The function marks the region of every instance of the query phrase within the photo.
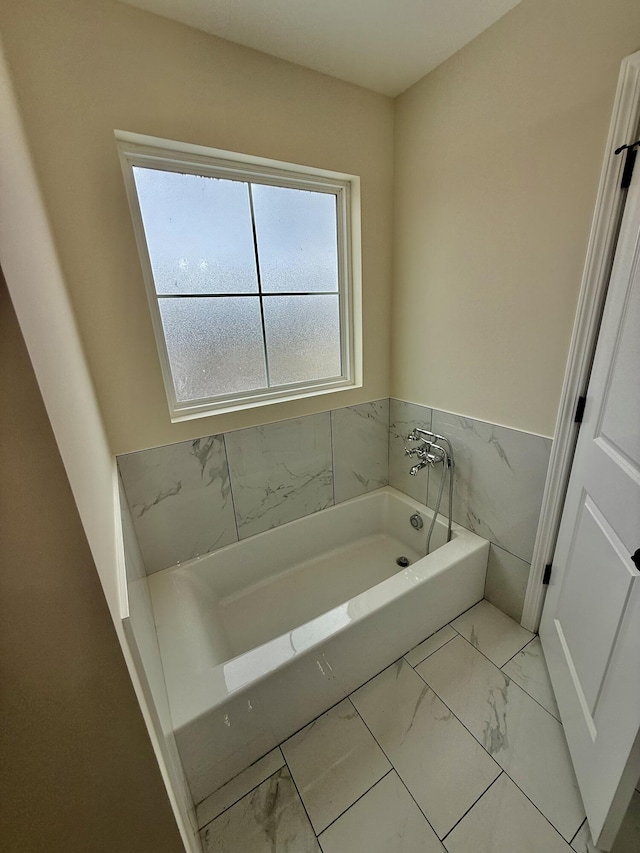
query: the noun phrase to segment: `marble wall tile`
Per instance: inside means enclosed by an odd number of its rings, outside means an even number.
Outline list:
[[[225,439],[239,539],[243,539],[333,505],[333,490],[330,413],[327,412],[227,433]]]
[[[519,622],[521,618],[531,565],[492,543],[490,547],[485,588],[485,598],[507,615]]]
[[[127,499],[121,475],[118,473],[118,481],[121,525],[123,537],[123,546],[126,578],[128,586],[147,576],[146,570],[135,531],[132,515],[128,505]]]
[[[334,483],[336,504],[381,487],[389,482],[388,447],[389,413],[389,400],[385,399],[355,406],[338,409],[331,412]]]
[[[407,436],[415,426],[425,429],[431,429],[432,416],[432,409],[391,398],[390,402],[389,425],[389,484],[399,490],[422,503],[426,503],[429,468],[425,468],[414,477],[409,474],[410,469],[417,461],[415,457],[407,457],[404,452],[405,446],[412,446],[412,442],[407,441]]]
[[[432,431],[445,435],[453,444],[456,469],[454,488],[453,516],[455,521],[525,561],[531,561],[551,447],[550,439],[476,420],[433,410]],[[440,472],[430,472],[428,506],[435,506]],[[448,483],[444,491],[442,505],[446,512]]]
[[[137,536],[147,573],[151,573],[227,545],[237,540],[224,445],[222,436],[212,436],[118,456],[118,464]]]

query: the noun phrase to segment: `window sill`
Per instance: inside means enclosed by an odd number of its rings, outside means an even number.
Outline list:
[[[215,405],[210,402],[204,403],[200,406],[191,406],[187,409],[176,409],[170,413],[170,419],[172,423],[176,423],[258,408],[280,403],[286,403],[328,394],[337,393],[358,389],[363,386],[362,380],[337,383],[320,387],[301,389],[295,392],[288,391],[281,394],[275,394],[265,395],[252,399],[245,398],[236,402],[226,401]]]

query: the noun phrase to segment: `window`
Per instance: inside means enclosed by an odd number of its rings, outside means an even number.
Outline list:
[[[357,178],[157,140],[140,142],[133,134],[116,134],[172,420],[177,420],[353,387],[360,384],[360,344],[354,308],[357,279],[353,239],[358,191]]]

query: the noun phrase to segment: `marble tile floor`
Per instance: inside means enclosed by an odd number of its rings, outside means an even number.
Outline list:
[[[538,639],[484,600],[434,634],[202,802],[196,809],[204,853],[422,853],[574,853],[588,849],[588,830]],[[616,853],[640,849],[640,830],[636,814],[626,832],[635,846],[616,848]]]

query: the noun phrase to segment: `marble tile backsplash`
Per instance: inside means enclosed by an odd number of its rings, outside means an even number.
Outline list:
[[[425,468],[414,477],[409,474],[410,469],[418,460],[414,457],[405,456],[405,447],[410,447],[416,444],[407,440],[408,434],[416,427],[431,430],[432,414],[432,409],[392,398],[390,402],[389,421],[389,481],[390,485],[426,505],[429,468]]]
[[[455,460],[453,515],[455,521],[522,560],[531,562],[551,447],[551,439],[440,411],[433,409],[432,430],[447,437],[453,445]],[[437,499],[440,469],[431,472],[427,504],[433,508]],[[443,492],[443,507],[448,505],[448,481]]]
[[[117,461],[147,574],[152,573],[388,484],[388,439],[389,399],[385,399],[351,407],[122,455]]]
[[[239,539],[243,539],[333,505],[334,501],[332,468],[330,412],[236,431],[225,435],[228,464],[232,474],[234,506]]]
[[[407,435],[416,425],[447,436],[453,444],[456,461],[453,520],[493,542],[487,577],[486,597],[516,620],[520,617],[536,531],[552,440],[395,399],[382,400],[129,454],[117,458],[135,530],[147,573],[155,572],[357,496],[389,484],[424,504],[435,506],[442,470],[425,468],[414,477],[408,473],[416,457],[406,457]],[[447,509],[448,488],[446,484],[441,505]]]
[[[519,622],[521,618],[530,569],[530,563],[524,561],[492,543],[489,552],[485,590],[485,598],[500,610]]]
[[[336,504],[388,484],[389,480],[388,447],[389,417],[389,399],[382,400],[332,411],[331,418],[333,453],[333,473]]]
[[[223,436],[212,436],[119,456],[118,463],[135,530],[147,573],[151,573],[227,545],[238,540],[230,489],[230,481]]]

